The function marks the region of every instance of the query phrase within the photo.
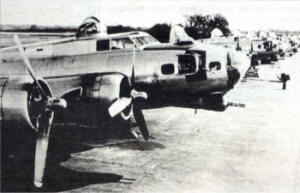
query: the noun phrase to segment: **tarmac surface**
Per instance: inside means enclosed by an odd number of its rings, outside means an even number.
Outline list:
[[[280,192],[300,192],[300,106],[300,53],[292,57],[281,60],[274,65],[259,66],[259,78],[253,78],[241,83],[236,90],[232,91],[230,101],[245,104],[245,108],[230,107],[224,112],[198,110],[196,115],[193,109],[170,107],[143,111],[149,128],[151,138],[148,142],[132,139],[97,139],[96,135],[93,130],[79,131],[67,131],[60,135],[64,131],[55,131],[56,134],[50,145],[49,156],[44,191],[55,192],[117,192],[140,193],[160,192],[164,193],[205,192],[231,193],[236,192]],[[29,154],[23,152],[21,157],[10,156],[10,161],[2,175],[2,191],[33,191],[26,188],[33,178],[25,173],[20,174],[18,167],[27,168],[24,159],[28,158]],[[282,91],[282,85],[275,76],[280,72],[290,73],[291,80],[287,82],[287,89]],[[21,160],[22,165],[17,165],[17,159]]]

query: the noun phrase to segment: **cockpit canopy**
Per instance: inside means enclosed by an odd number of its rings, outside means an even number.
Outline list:
[[[153,37],[147,33],[138,31],[134,32],[130,32],[117,34],[112,34],[104,38],[100,38],[103,39],[109,39],[111,43],[111,48],[114,49],[120,49],[137,47],[141,49],[149,45],[160,44],[160,42]]]
[[[135,43],[138,47],[143,46],[145,46],[151,44],[157,44],[160,42],[153,37],[147,34],[143,35],[145,36],[139,36],[133,37],[135,41]]]
[[[77,38],[95,34],[107,34],[107,30],[106,26],[102,23],[101,23],[99,19],[93,16],[91,17],[86,18],[83,22],[79,27],[77,31],[76,36]]]

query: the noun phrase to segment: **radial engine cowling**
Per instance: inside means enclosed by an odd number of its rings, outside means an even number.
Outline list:
[[[39,102],[39,98],[38,94],[34,94],[33,83],[33,79],[29,76],[12,76],[8,78],[1,79],[0,89],[1,99],[0,97],[1,117],[1,127],[29,127],[33,129],[37,127],[37,118],[39,114],[39,110],[43,104]],[[46,91],[46,92],[51,93],[50,89],[46,82],[42,80],[38,80],[42,86]]]

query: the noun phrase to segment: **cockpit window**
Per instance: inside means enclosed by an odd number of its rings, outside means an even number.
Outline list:
[[[111,42],[111,48],[114,49],[118,49],[133,48],[134,46],[133,42],[128,38],[124,38],[120,39],[112,39]]]
[[[159,43],[156,39],[151,36],[142,36],[138,37],[134,37],[135,43],[138,47],[141,46],[143,46],[154,43]]]
[[[133,38],[134,43],[138,46],[138,47],[143,46],[143,42],[139,39],[137,38]]]
[[[133,49],[135,45],[138,47],[144,46],[153,43],[159,43],[156,39],[151,36],[141,36],[139,37],[131,37],[117,38],[102,40],[98,40],[97,43],[97,51],[109,50],[128,49]]]
[[[123,41],[125,48],[133,48],[134,46],[133,42],[128,38],[124,39],[123,40]]]
[[[159,42],[151,36],[146,36],[144,37],[140,37],[140,39],[146,44],[155,43]]]

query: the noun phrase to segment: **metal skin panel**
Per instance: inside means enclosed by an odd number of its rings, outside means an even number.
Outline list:
[[[124,77],[124,76],[117,74],[113,74],[109,75],[105,75],[97,77],[97,79],[95,83],[93,92],[91,93],[98,93],[94,96],[97,101],[100,102],[101,107],[105,109],[109,107],[112,103],[114,101],[120,97],[120,90],[121,82]]]
[[[52,57],[53,55],[53,45],[51,44],[52,45],[47,45],[35,47],[26,48],[25,51],[26,54],[30,56],[31,59],[39,58]]]
[[[80,88],[82,85],[82,81],[81,76],[72,76],[68,77],[60,77],[48,78],[47,81],[53,91],[53,95],[57,97],[60,97],[72,91],[77,88]]]
[[[145,83],[156,83],[158,80],[158,78],[162,78],[162,80],[168,78],[170,79],[178,74],[178,59],[177,55],[186,53],[182,50],[150,50],[148,51],[139,51],[136,56],[136,65],[135,69],[137,69],[135,73],[137,77],[136,76],[136,81],[139,82],[139,81]],[[175,70],[174,74],[170,75],[163,75],[161,72],[161,66],[164,64],[168,64],[166,63],[170,63],[175,65]],[[184,76],[181,77],[184,78]]]
[[[185,74],[179,74],[178,69],[178,54],[184,54],[186,51],[178,50],[161,50],[159,51],[144,51],[141,55],[137,55],[137,61],[139,61],[139,65],[144,64],[136,74],[137,75],[136,80],[137,84],[147,85],[156,84],[159,88],[165,92],[184,92],[187,94],[195,94],[211,90],[223,88],[224,89],[226,88],[227,84],[226,52],[221,52],[218,57],[213,53],[209,50],[206,55],[206,69],[210,69],[208,67],[209,62],[214,61],[218,61],[222,64],[221,70],[217,71],[207,71],[207,78],[203,80],[188,81]],[[163,75],[161,72],[161,66],[167,63],[171,63],[175,65],[175,70],[174,74],[168,75]],[[138,60],[140,56],[141,60]]]
[[[110,72],[119,72],[127,76],[127,77],[131,77],[132,73],[132,69],[134,61],[133,56],[133,50],[131,49],[127,49],[123,50],[118,50],[112,51],[106,54],[108,59],[107,60],[107,71]],[[138,72],[138,68],[135,68],[136,72]]]
[[[85,54],[92,53],[96,52],[96,40],[94,39],[92,40],[83,40],[71,42],[63,43],[57,43],[53,45],[54,49],[53,50],[53,55],[54,57],[65,56],[80,55]]]
[[[124,75],[120,74],[105,74],[101,75],[96,75],[93,77],[89,76],[87,80],[83,80],[86,84],[85,88],[81,97],[79,101],[68,101],[68,108],[64,112],[63,116],[64,120],[67,120],[71,122],[74,121],[84,124],[93,125],[97,125],[103,116],[107,116],[107,110],[112,103],[116,100],[123,96],[129,97],[129,93],[123,93],[124,89],[130,91],[128,88],[129,82]],[[121,85],[122,81],[126,81],[127,85]]]
[[[16,55],[17,51],[17,49],[11,49],[6,51],[2,51],[0,48],[0,76],[2,76],[6,77],[10,75],[26,75],[27,73],[25,70],[25,69],[24,65],[22,65],[18,64],[18,61],[22,60],[20,54]]]

